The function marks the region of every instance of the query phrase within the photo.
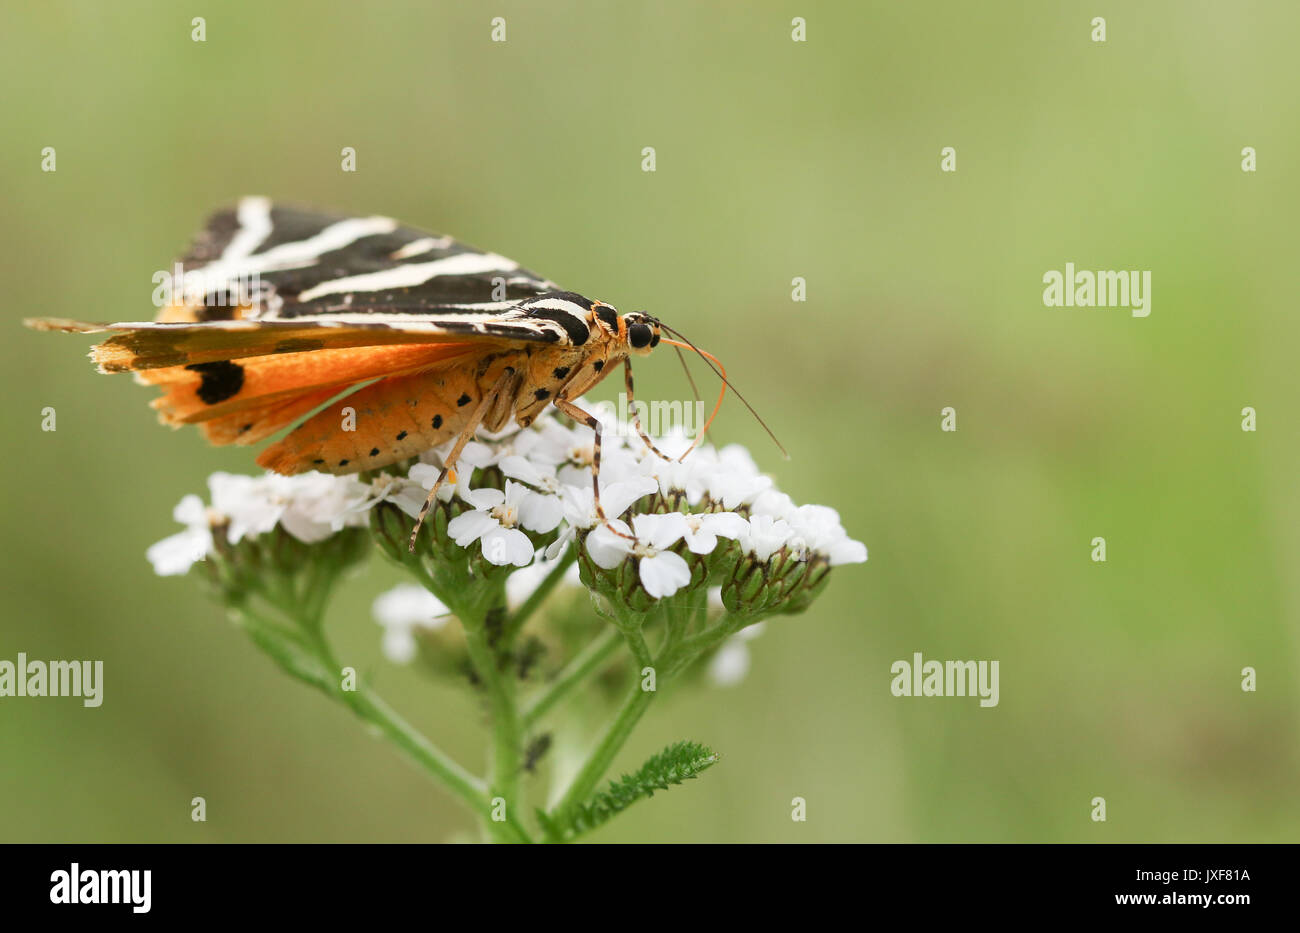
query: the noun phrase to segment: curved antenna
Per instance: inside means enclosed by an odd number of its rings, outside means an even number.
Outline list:
[[[790,459],[789,454],[770,428],[753,407],[726,377],[725,369],[717,358],[695,346],[691,341],[678,331],[660,322],[661,328],[682,341],[664,339],[667,344],[688,349],[698,354],[721,379],[723,386],[713,412],[686,452],[679,460],[683,459],[699,443],[719,411],[726,389],[731,389],[755,418],[776,445],[786,459]]]
[[[702,404],[701,394],[690,370],[683,352],[684,345],[670,341],[681,364],[689,384],[692,390],[695,401],[698,405]],[[707,427],[702,427],[699,433],[702,435],[707,435]]]

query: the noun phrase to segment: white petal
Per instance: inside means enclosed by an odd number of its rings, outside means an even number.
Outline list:
[[[647,594],[656,599],[672,595],[691,581],[691,572],[685,560],[679,555],[672,552],[664,552],[653,556],[641,558],[639,562],[639,575],[643,586]]]
[[[419,513],[427,498],[427,492],[416,485],[405,485],[396,491],[389,494],[386,500],[395,504],[406,514],[413,519],[419,517]]]
[[[723,644],[710,661],[708,669],[708,676],[715,685],[721,687],[731,687],[741,682],[749,671],[751,658],[749,648],[739,640],[732,638]]]
[[[767,515],[777,518],[788,518],[797,510],[793,500],[786,494],[770,488],[757,495],[750,509],[752,515]]]
[[[551,495],[530,492],[524,499],[520,507],[520,522],[525,528],[538,533],[548,533],[558,526],[563,516],[563,509],[559,499]]]
[[[162,576],[186,574],[195,563],[203,559],[211,550],[212,544],[211,533],[205,528],[191,528],[157,542],[147,549],[146,556],[153,566],[156,574]]]
[[[408,473],[410,479],[418,483],[426,489],[430,489],[441,472],[440,468],[423,462],[419,462],[412,465]]]
[[[418,650],[417,642],[411,631],[404,628],[390,628],[385,631],[382,640],[382,650],[385,656],[391,661],[398,664],[408,664],[416,657]]]
[[[480,468],[491,465],[495,459],[495,451],[487,445],[472,440],[464,447],[458,460],[458,467],[467,472],[474,468]]]
[[[554,560],[560,556],[566,549],[575,536],[574,530],[570,527],[565,529],[558,538],[547,547],[544,553],[545,559],[549,561]]]
[[[742,444],[729,444],[718,451],[718,463],[732,472],[753,476],[760,476],[760,471],[751,454]]]
[[[633,516],[632,525],[635,535],[641,543],[649,544],[653,548],[659,550],[669,548],[689,532],[686,516],[677,512],[661,514],[641,514]]]
[[[459,547],[465,547],[481,537],[492,529],[499,527],[498,522],[484,511],[470,511],[462,513],[451,520],[448,524],[448,533]]]
[[[742,628],[733,638],[744,641],[748,641],[760,636],[765,632],[767,623],[763,621]]]
[[[448,608],[424,587],[409,583],[403,583],[376,597],[372,605],[372,614],[379,623],[384,625],[409,627],[415,625],[431,628],[440,626],[449,612]]]
[[[200,497],[194,494],[188,494],[182,498],[173,511],[174,520],[184,525],[207,526],[206,507]]]
[[[412,465],[408,475],[411,480],[417,483],[427,491],[432,488],[441,472],[441,468],[424,462],[420,462]],[[440,487],[437,497],[438,501],[445,503],[451,501],[454,495],[459,494],[465,500],[469,493],[469,475],[471,471],[458,471],[457,478],[458,482],[454,485],[446,482]]]
[[[755,499],[763,492],[771,487],[772,483],[770,477],[727,473],[714,473],[708,484],[708,494],[713,500],[721,503],[725,509],[731,510]]]
[[[512,565],[522,567],[532,562],[534,555],[533,546],[527,535],[516,529],[508,529],[497,526],[483,534],[481,544],[484,559],[498,566]]]
[[[700,517],[702,528],[706,529],[712,534],[738,541],[746,532],[748,528],[748,522],[744,517],[733,512],[707,513]]]
[[[470,491],[467,495],[468,501],[478,509],[490,509],[507,502],[506,493],[501,490],[493,488],[482,488]]]
[[[606,486],[602,484],[601,493],[602,504],[608,517],[613,518],[620,516],[637,500],[658,491],[658,484],[652,477],[640,476]]]
[[[615,533],[602,524],[592,530],[585,539],[585,547],[593,562],[604,570],[612,569],[622,562],[631,551],[631,541]],[[624,522],[616,520],[612,522],[614,527],[623,532],[630,531]]]
[[[793,532],[788,523],[779,519],[774,520],[769,516],[752,516],[749,522],[749,529],[740,541],[742,547],[747,553],[751,553],[759,561],[765,561],[785,544]]]
[[[718,539],[712,532],[703,527],[697,531],[689,531],[684,538],[689,550],[693,553],[704,555],[711,553],[716,548]]]
[[[868,552],[866,546],[861,542],[846,538],[830,546],[827,553],[831,565],[836,566],[849,563],[860,563],[868,560]]]
[[[504,476],[535,486],[542,485],[547,478],[536,465],[524,457],[517,455],[511,455],[502,459],[498,465]]]
[[[280,523],[284,529],[297,539],[305,543],[316,543],[324,540],[331,536],[332,530],[329,525],[316,523],[303,516],[287,512],[281,519]]]

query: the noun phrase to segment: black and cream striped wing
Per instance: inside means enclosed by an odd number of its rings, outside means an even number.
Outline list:
[[[24,323],[38,330],[113,334],[91,352],[103,372],[122,372],[300,351],[395,344],[485,340],[575,346],[585,343],[590,334],[593,301],[559,287],[503,256],[478,250],[445,236],[429,234],[381,216],[356,217],[277,205],[263,197],[246,197],[233,208],[214,214],[180,263],[181,276],[171,275],[172,298],[154,320],[103,324],[61,319],[30,319]]]
[[[403,330],[503,337],[544,342],[568,342],[571,330],[563,317],[545,315],[548,305],[558,312],[588,311],[591,304],[499,254],[481,251],[448,237],[427,233],[382,216],[355,217],[277,205],[262,197],[247,197],[234,208],[214,214],[182,263],[188,295],[205,294],[201,306],[193,302],[196,321],[228,320],[240,312],[229,296],[253,293],[256,301],[244,318],[264,322],[313,320],[322,323],[386,324]]]

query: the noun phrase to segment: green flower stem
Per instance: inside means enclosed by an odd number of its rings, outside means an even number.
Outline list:
[[[404,752],[462,800],[495,837],[503,841],[526,843],[532,841],[527,830],[519,823],[508,804],[505,822],[494,822],[491,817],[492,806],[487,785],[483,780],[471,774],[435,746],[422,734],[409,725],[378,696],[369,690],[362,689],[355,691],[341,691],[343,700],[362,719],[375,725]]]
[[[497,652],[489,645],[484,616],[471,617],[459,613],[464,628],[467,648],[471,663],[487,694],[494,732],[491,778],[492,791],[504,799],[507,820],[512,819],[519,802],[518,786],[521,767],[521,729],[515,695],[514,682],[510,672],[501,670]]]
[[[527,730],[589,676],[598,670],[621,641],[620,631],[611,626],[579,652],[563,669],[552,683],[526,703],[521,714],[522,727]]]
[[[595,789],[657,692],[677,673],[697,656],[761,617],[756,614],[727,614],[713,627],[694,636],[683,637],[687,622],[694,613],[680,606],[667,606],[668,617],[664,644],[652,664],[642,632],[645,616],[638,619],[615,612],[615,625],[627,641],[639,665],[656,669],[656,691],[641,690],[640,670],[631,692],[559,802],[551,812],[552,818],[564,826],[573,809],[587,799]]]
[[[502,643],[507,646],[512,645],[526,622],[563,579],[568,569],[576,559],[578,546],[572,545],[558,558],[554,567],[525,601],[508,620],[502,638]]]
[[[665,651],[660,660],[665,674],[670,677],[701,653],[710,649],[748,626],[762,620],[762,614],[748,614],[728,613],[712,627],[693,636],[684,638],[669,651]]]
[[[630,693],[582,768],[574,778],[562,798],[552,811],[552,816],[562,822],[567,821],[569,812],[589,797],[612,763],[613,759],[625,743],[631,732],[656,695],[656,691],[641,690],[641,681],[639,676]]]
[[[376,726],[405,753],[437,780],[458,796],[481,821],[493,838],[506,842],[528,843],[532,841],[527,830],[516,819],[512,808],[507,804],[504,823],[492,820],[492,803],[486,782],[467,771],[406,722],[377,695],[363,688],[355,691],[340,691],[341,698],[360,718]]]
[[[621,633],[638,665],[638,669],[653,665],[653,656],[644,637],[642,629],[651,619],[651,613],[638,613],[611,600],[604,607],[599,600],[593,600],[593,608],[599,616],[609,622],[614,629]]]
[[[491,806],[486,783],[466,770],[401,717],[377,694],[363,687],[353,691],[343,690],[337,678],[315,684],[324,688],[324,692],[346,705],[362,720],[374,726],[428,774],[459,798],[471,811],[490,825],[509,841],[531,842],[526,831],[516,823],[496,824],[490,822]],[[324,672],[336,675],[341,669],[320,629],[312,626],[313,614],[299,606],[300,618],[284,606],[285,612],[301,626],[299,633],[282,626],[246,605],[238,610],[253,626],[252,634],[259,628],[295,642],[312,653]]]
[[[486,783],[466,770],[434,745],[421,733],[413,728],[373,692],[363,688],[355,691],[340,691],[340,698],[363,720],[374,725],[409,757],[463,801],[475,815],[485,819],[489,818],[490,810]]]

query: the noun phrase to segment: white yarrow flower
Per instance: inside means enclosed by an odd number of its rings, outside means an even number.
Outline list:
[[[559,495],[565,526],[560,535],[546,550],[546,559],[553,559],[562,553],[578,532],[590,529],[602,523],[595,507],[594,491],[589,481],[584,487],[566,486],[561,488]],[[615,520],[639,499],[656,492],[657,486],[653,480],[647,477],[640,477],[617,483],[602,484],[601,491],[602,506],[607,516]]]
[[[766,561],[789,541],[792,535],[792,529],[784,519],[774,519],[769,516],[760,515],[750,517],[747,530],[740,540],[741,547],[747,553],[752,554],[759,562]]]
[[[666,549],[682,538],[686,530],[685,516],[679,513],[634,515],[635,543],[626,536],[631,533],[625,522],[612,521],[613,529],[602,524],[592,530],[586,540],[586,548],[593,562],[603,569],[613,569],[630,555],[636,556],[638,575],[647,594],[656,599],[672,595],[691,581],[690,567],[681,556]]]
[[[213,546],[209,511],[197,495],[189,494],[184,497],[173,510],[173,518],[178,522],[187,526],[185,530],[162,540],[149,547],[145,555],[153,566],[156,574],[162,576],[186,574],[195,563],[204,559],[212,552]]]
[[[385,629],[381,647],[386,657],[395,663],[406,664],[415,658],[418,648],[415,633],[417,629],[436,630],[446,624],[451,612],[429,591],[415,584],[401,584],[375,598],[372,607],[372,613],[376,620]]]
[[[708,671],[708,676],[715,686],[724,687],[734,686],[741,682],[747,674],[751,666],[751,651],[746,643],[762,633],[766,623],[761,622],[743,629],[724,643],[710,660]]]
[[[448,532],[459,547],[467,547],[476,540],[480,541],[483,555],[488,561],[499,566],[511,565],[523,567],[533,560],[533,547],[530,539],[517,525],[538,533],[548,533],[559,525],[562,515],[561,505],[556,497],[537,493],[522,484],[507,480],[504,491],[488,488],[471,491],[467,496],[475,509],[456,516],[448,525]]]
[[[703,555],[711,553],[716,548],[719,536],[738,541],[748,532],[748,522],[743,516],[730,512],[714,513],[690,514],[684,516],[686,529],[683,535],[689,549],[694,553]]]

